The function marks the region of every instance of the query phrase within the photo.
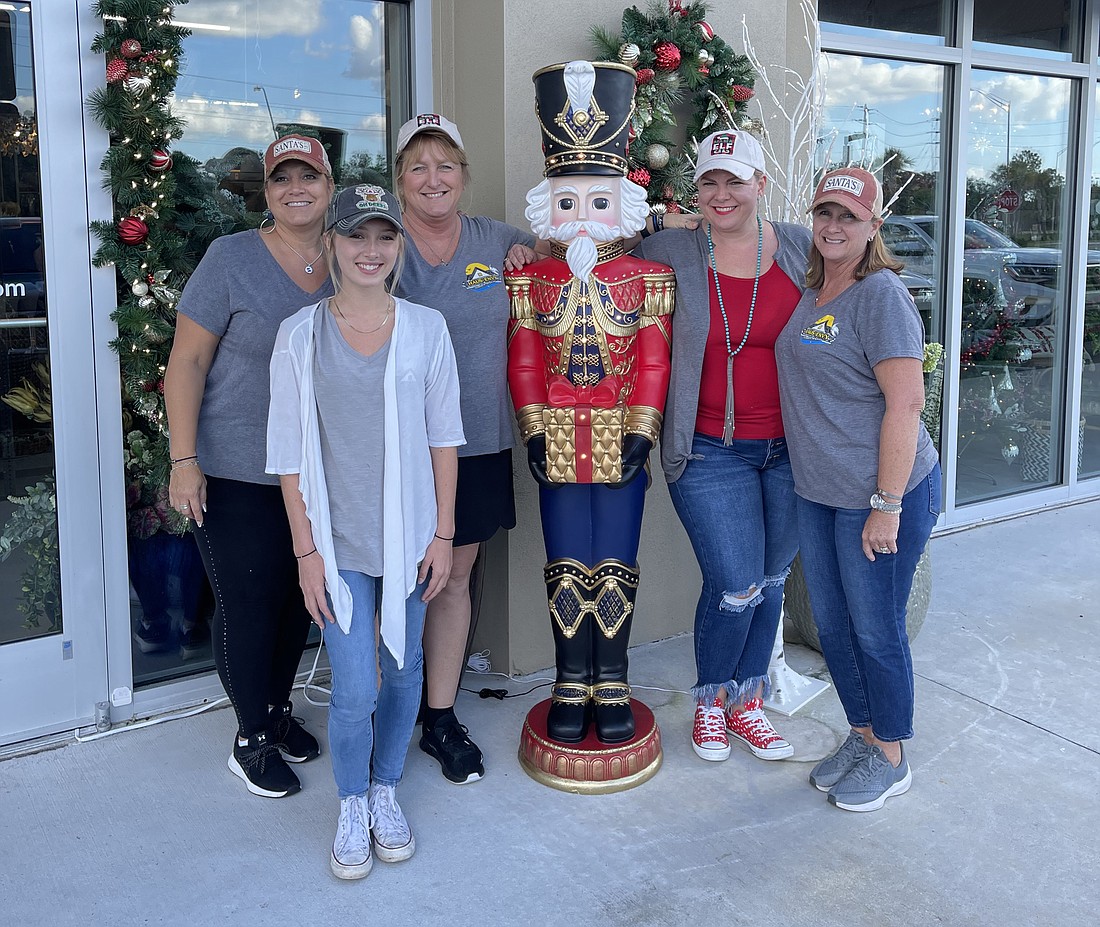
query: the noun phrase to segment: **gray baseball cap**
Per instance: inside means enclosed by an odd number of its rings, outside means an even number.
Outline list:
[[[373,184],[362,184],[342,190],[335,195],[328,209],[326,229],[347,236],[371,219],[383,219],[390,222],[399,232],[404,232],[399,204],[395,196],[381,187]]]

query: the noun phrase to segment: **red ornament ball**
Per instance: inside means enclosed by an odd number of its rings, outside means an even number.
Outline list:
[[[731,88],[731,95],[733,100],[737,102],[746,102],[754,96],[754,89],[743,85],[733,85]]]
[[[679,67],[681,59],[681,50],[674,44],[667,41],[658,42],[654,49],[657,69],[667,71],[674,71]]]
[[[636,84],[640,86],[651,83],[655,76],[655,70],[648,68],[639,68],[636,73]]]
[[[136,217],[130,216],[119,220],[117,227],[119,239],[123,242],[130,245],[137,245],[143,243],[149,235],[149,229],[145,222]]]
[[[169,170],[172,166],[173,162],[171,156],[167,151],[160,149],[154,149],[148,162],[148,169],[153,172],[163,172]]]
[[[638,167],[628,172],[627,179],[642,187],[648,187],[651,180],[650,172],[645,167]]]
[[[696,23],[696,28],[700,34],[704,42],[708,42],[714,38],[714,30],[704,19]]]
[[[142,53],[142,45],[135,39],[131,38],[125,40],[121,43],[120,50],[123,57],[131,59],[139,57]]]
[[[116,83],[125,79],[128,73],[128,64],[121,58],[116,57],[110,60],[106,67],[106,78],[108,83]]]

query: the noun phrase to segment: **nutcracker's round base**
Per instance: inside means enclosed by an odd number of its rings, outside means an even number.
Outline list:
[[[597,739],[592,725],[586,738],[578,744],[563,744],[549,739],[546,732],[546,720],[551,701],[546,699],[532,708],[526,718],[521,735],[519,754],[521,766],[536,781],[559,790],[583,794],[600,794],[626,790],[642,784],[656,774],[662,761],[660,733],[651,710],[641,702],[631,699],[631,706],[635,719],[636,735],[631,741],[615,745],[604,744]]]

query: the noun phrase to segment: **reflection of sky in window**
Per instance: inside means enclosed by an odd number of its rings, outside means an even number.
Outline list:
[[[298,123],[347,131],[345,157],[361,151],[385,153],[384,19],[386,3],[367,0],[325,0],[321,3],[298,0],[192,0],[179,10],[178,19],[229,28],[216,30],[196,28],[184,44],[184,59],[172,111],[188,123],[179,148],[201,161],[220,156],[239,145],[261,151],[273,138],[271,123]]]

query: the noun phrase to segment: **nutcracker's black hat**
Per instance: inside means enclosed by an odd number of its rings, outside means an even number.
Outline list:
[[[608,62],[573,61],[542,68],[533,75],[537,114],[542,135],[546,177],[573,174],[625,175],[627,170],[627,150],[631,119],[634,109],[635,72],[625,65]]]

